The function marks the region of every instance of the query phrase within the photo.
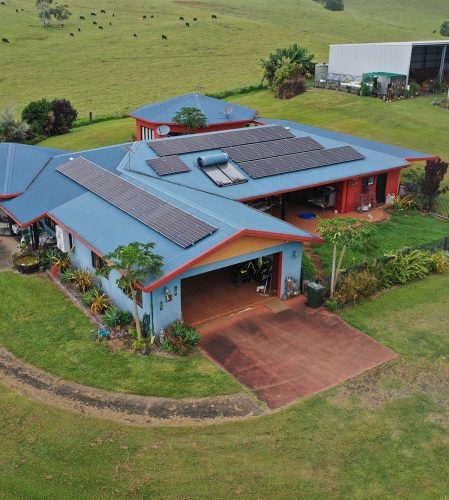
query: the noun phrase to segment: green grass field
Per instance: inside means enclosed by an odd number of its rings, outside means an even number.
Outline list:
[[[40,368],[63,378],[80,383],[113,391],[165,397],[198,397],[239,392],[242,387],[231,377],[200,353],[181,359],[153,356],[142,357],[128,352],[111,352],[106,344],[94,343],[89,336],[93,327],[88,318],[75,307],[47,277],[25,277],[9,272],[0,272],[0,287],[1,291],[0,310],[0,343],[20,358]]]
[[[449,490],[449,455],[447,451],[449,440],[448,376],[449,339],[447,325],[449,274],[433,276],[423,281],[385,292],[375,299],[346,311],[343,318],[399,352],[399,359],[328,391],[308,398],[284,410],[258,419],[203,427],[163,428],[142,428],[119,425],[62,411],[24,399],[0,386],[0,470],[0,495],[4,498],[177,498],[349,498],[353,499],[382,498],[446,498]]]
[[[338,13],[327,11],[315,0],[283,0],[279,3],[268,0],[216,0],[212,1],[170,0],[128,0],[124,2],[76,0],[68,6],[74,15],[62,27],[55,24],[46,29],[40,27],[33,0],[6,0],[6,6],[0,6],[0,35],[10,40],[10,44],[0,43],[0,108],[13,103],[19,111],[30,101],[44,97],[48,98],[63,97],[70,99],[84,119],[90,110],[96,115],[130,110],[142,104],[193,91],[214,92],[260,83],[259,60],[277,48],[297,42],[309,48],[316,56],[317,61],[327,60],[329,43],[433,39],[441,37],[433,33],[448,16],[446,0],[345,0],[345,11]],[[92,24],[91,12],[97,12],[96,21],[105,28],[102,32]],[[188,29],[178,17],[182,16],[192,25]],[[169,36],[166,42],[161,41],[161,34]],[[85,15],[86,21],[79,21],[79,15]],[[216,14],[219,19],[212,21],[211,14]],[[100,9],[106,10],[107,14],[100,14]]]

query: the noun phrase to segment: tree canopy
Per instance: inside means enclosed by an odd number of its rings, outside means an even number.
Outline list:
[[[16,120],[16,115],[15,111],[13,107],[8,107],[0,112],[0,142],[11,142],[22,143],[26,142],[29,126],[26,122],[20,120]]]
[[[207,125],[207,119],[200,109],[193,107],[182,107],[175,115],[172,119],[173,122],[183,126],[187,128],[187,130],[191,130],[205,128]]]

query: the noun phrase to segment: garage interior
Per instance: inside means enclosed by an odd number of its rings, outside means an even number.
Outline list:
[[[432,80],[438,80],[442,82],[449,83],[449,53],[448,46],[444,45],[414,45],[412,51],[409,78],[421,84],[425,81]]]
[[[280,259],[279,253],[269,256],[273,264],[272,274],[265,289],[257,292],[257,287],[265,285],[265,281],[262,283],[258,281],[249,281],[240,286],[235,281],[235,273],[250,261],[233,266],[226,267],[189,277],[181,280],[182,293],[181,297],[183,320],[186,324],[195,326],[234,314],[269,301],[277,300],[278,291],[277,286],[279,273]]]

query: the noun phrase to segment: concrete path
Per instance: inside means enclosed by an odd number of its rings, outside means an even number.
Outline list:
[[[286,310],[274,313],[264,305],[201,328],[200,331],[203,335],[201,346],[205,353],[238,379],[243,384],[252,389],[260,400],[265,401],[270,408],[279,408],[300,398],[326,389],[336,385],[378,365],[395,358],[397,354],[361,332],[351,327],[336,315],[330,313],[324,309],[312,309],[305,307],[303,296],[287,301],[290,307]]]
[[[178,399],[141,396],[111,392],[65,381],[33,367],[16,358],[4,348],[0,348],[0,383],[14,390],[25,397],[55,406],[61,409],[76,411],[91,416],[103,418],[128,424],[143,425],[161,424],[166,425],[182,425],[198,423],[211,423],[227,420],[261,415],[265,412],[254,400],[244,393],[240,393],[232,395],[200,398]]]
[[[0,269],[7,269],[11,267],[11,257],[13,253],[17,251],[17,241],[12,237],[0,236]]]

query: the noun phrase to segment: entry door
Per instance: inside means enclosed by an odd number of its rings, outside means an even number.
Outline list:
[[[380,174],[377,176],[376,189],[376,200],[378,204],[384,204],[386,200],[386,191],[387,179],[387,175],[385,172],[384,174]]]

